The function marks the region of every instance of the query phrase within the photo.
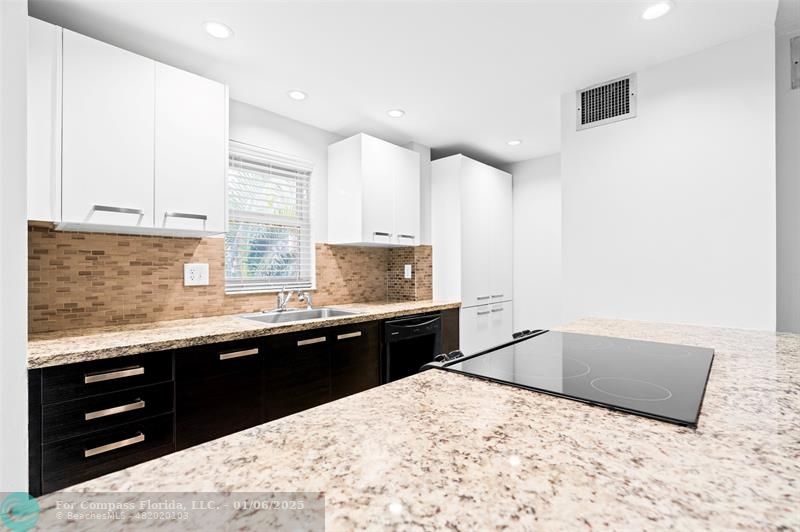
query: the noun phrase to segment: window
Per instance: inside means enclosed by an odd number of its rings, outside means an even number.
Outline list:
[[[284,287],[294,289],[308,289],[314,286],[314,256],[310,233],[309,209],[311,164],[264,149],[231,140],[227,183],[228,229],[225,238],[225,271],[226,293],[277,291]]]

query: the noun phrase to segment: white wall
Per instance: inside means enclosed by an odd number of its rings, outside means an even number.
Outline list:
[[[561,323],[562,302],[561,279],[562,275],[561,254],[561,200],[560,155],[557,154],[513,164],[503,168],[513,175],[513,302],[514,330],[541,328],[550,328]]]
[[[638,118],[576,132],[574,92],[562,96],[563,267],[565,296],[565,319],[597,316],[774,330],[776,322],[775,90],[774,31],[765,31],[638,72]]]
[[[0,491],[27,491],[27,384],[26,361],[27,323],[27,242],[26,207],[26,117],[27,39],[28,34],[27,3],[23,0],[6,0],[0,3]]]
[[[790,79],[790,37],[800,36],[800,1],[781,0],[776,23],[776,85],[777,183],[778,256],[777,273],[777,330],[800,333],[800,88],[792,90]]]
[[[312,162],[315,166],[311,177],[311,197],[312,239],[316,242],[324,242],[327,238],[327,146],[344,138],[343,137],[262,109],[237,101],[231,100],[230,105],[229,134],[231,139],[274,150]]]

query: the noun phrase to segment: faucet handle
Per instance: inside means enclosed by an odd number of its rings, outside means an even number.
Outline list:
[[[298,295],[298,300],[301,302],[306,302],[307,308],[307,309],[311,309],[312,307],[312,294],[306,291],[303,292]]]

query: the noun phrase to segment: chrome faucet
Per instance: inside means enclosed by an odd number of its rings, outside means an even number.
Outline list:
[[[307,310],[311,310],[312,308],[312,296],[313,295],[308,292],[304,291],[298,296],[298,301],[302,302],[306,302],[306,306]]]
[[[290,300],[294,292],[292,291],[287,291],[284,286],[277,295],[277,311],[285,311]]]

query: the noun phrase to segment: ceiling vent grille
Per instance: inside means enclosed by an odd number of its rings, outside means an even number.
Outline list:
[[[637,106],[636,87],[636,74],[631,75],[588,87],[577,92],[577,131],[636,117]]]

